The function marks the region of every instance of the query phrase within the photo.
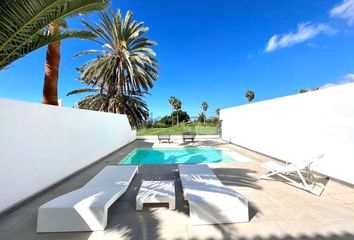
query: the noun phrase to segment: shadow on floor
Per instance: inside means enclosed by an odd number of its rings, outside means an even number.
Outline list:
[[[205,147],[205,146],[209,147],[213,147],[222,146],[226,144],[225,142],[221,141],[206,140],[196,139],[194,142],[188,141],[180,143],[177,145],[184,146],[192,146],[196,147],[201,146]]]
[[[299,186],[281,177],[276,175],[271,175],[273,176],[267,177],[262,179],[262,181],[276,181],[281,182],[288,185],[301,189]],[[324,190],[329,181],[329,177],[321,177],[315,176],[316,182],[324,185]],[[302,184],[302,180],[300,178],[297,174],[290,174],[286,175],[286,177],[300,184]],[[305,180],[310,186],[313,182],[313,180],[309,179],[307,179],[304,175]],[[315,185],[318,186],[314,188],[320,189],[322,187],[319,185]]]
[[[345,233],[341,234],[333,234],[323,235],[319,234],[312,236],[302,235],[296,236],[292,236],[288,235],[279,237],[280,236],[274,236],[264,237],[258,236],[250,238],[244,237],[239,237],[238,240],[352,240],[354,239],[354,235],[349,233]],[[212,240],[212,238],[209,239]]]
[[[251,174],[256,175],[257,171],[251,169],[241,168],[216,168],[212,170],[214,171],[214,172],[222,183],[227,186],[234,186],[250,188],[261,190],[262,188],[261,186],[257,184],[258,179]]]
[[[134,178],[127,191],[123,196],[110,207],[109,212],[107,231],[117,231],[121,232],[125,230],[124,237],[128,239],[158,239],[162,237],[159,234],[161,227],[161,221],[158,217],[161,212],[162,207],[162,214],[170,215],[173,216],[173,211],[188,216],[189,212],[188,206],[183,199],[182,188],[179,179],[178,170],[177,172],[178,166],[175,164],[165,164],[163,165],[140,165],[139,168],[138,173]],[[160,204],[144,204],[144,209],[141,211],[136,211],[136,207],[135,204],[137,195],[141,185],[142,181],[174,181],[176,196],[176,210],[168,210],[168,205]]]

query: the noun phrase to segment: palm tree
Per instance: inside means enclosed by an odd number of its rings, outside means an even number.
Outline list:
[[[177,126],[179,126],[179,115],[178,113],[181,109],[182,104],[180,100],[176,98],[175,98],[173,102],[173,106],[175,111],[176,111],[177,117]]]
[[[133,125],[138,125],[147,118],[148,110],[146,114],[147,107],[142,98],[153,85],[153,83],[158,77],[157,71],[159,67],[154,57],[156,53],[150,48],[157,44],[142,36],[149,29],[142,24],[132,20],[132,13],[128,11],[125,17],[123,18],[119,9],[116,15],[112,10],[100,14],[100,22],[96,22],[92,25],[86,22],[82,23],[98,37],[93,40],[105,48],[104,50],[88,50],[77,54],[76,56],[86,55],[91,53],[98,54],[96,58],[85,63],[79,68],[81,75],[80,79],[83,84],[92,86],[89,88],[81,89],[68,93],[71,94],[86,92],[96,92],[95,97],[91,96],[88,103],[84,105],[79,103],[79,107],[87,106],[87,109],[117,113],[127,114],[129,119],[135,119],[130,123]],[[91,102],[92,98],[95,101]]]
[[[172,107],[172,111],[171,115],[172,125],[173,127],[173,117],[174,105],[174,101],[177,99],[173,96],[172,95],[169,99],[169,102]]]
[[[209,106],[208,106],[207,102],[203,101],[201,107],[202,105],[202,109],[204,114],[204,125],[206,121],[206,112]]]
[[[29,1],[15,0],[1,0],[0,9],[0,27],[1,31],[0,36],[0,70],[4,69],[13,62],[31,52],[46,45],[68,38],[88,38],[93,37],[92,33],[85,31],[76,31],[72,30],[60,31],[56,31],[52,34],[47,34],[51,23],[59,22],[65,18],[75,15],[105,8],[109,4],[109,0],[73,0],[69,1],[57,0],[33,0]]]
[[[252,90],[248,90],[245,95],[245,96],[247,99],[249,103],[255,98],[255,94]]]
[[[221,137],[221,127],[220,112],[220,108],[218,108],[216,109],[217,119],[217,132],[220,137]]]
[[[219,119],[220,113],[220,108],[217,108],[216,110],[216,114],[218,117]]]
[[[77,103],[77,107],[81,109],[85,109],[99,111],[115,113],[120,113],[121,104],[124,104],[125,114],[127,115],[130,122],[131,126],[138,127],[148,118],[149,114],[149,110],[145,101],[142,99],[143,95],[142,93],[124,95],[122,99],[118,94],[110,95],[107,90],[109,88],[103,87],[98,88],[84,88],[72,91],[67,94],[67,96],[86,92],[94,92],[95,94],[90,95],[81,100]]]

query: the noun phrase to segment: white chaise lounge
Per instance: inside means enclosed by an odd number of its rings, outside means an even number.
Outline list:
[[[210,168],[205,164],[186,164],[182,165],[179,165],[179,173],[182,185],[185,200],[189,201],[190,215],[190,221],[192,225],[215,224],[249,222],[249,216],[248,201],[244,196],[221,183],[220,181]]]
[[[68,193],[50,201],[39,207],[38,211],[37,228],[37,232],[61,232],[84,231],[91,231],[104,230],[107,224],[108,209],[127,189],[137,171],[137,166],[133,165],[127,165],[123,166],[107,166],[86,184],[81,188]]]
[[[269,172],[259,177],[259,179],[263,179],[267,177],[274,176],[278,176],[286,180],[293,185],[297,187],[312,193],[318,196],[320,196],[325,187],[322,183],[318,183],[310,168],[312,163],[324,157],[324,154],[319,154],[309,159],[302,161],[291,163],[287,163],[283,165],[270,161],[261,164],[261,168],[262,167],[268,170]],[[299,177],[301,182],[298,182],[291,178],[290,177],[291,174],[295,174]],[[310,180],[310,183],[305,180]]]

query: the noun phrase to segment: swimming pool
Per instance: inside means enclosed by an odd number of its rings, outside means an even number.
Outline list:
[[[227,152],[222,150],[211,148],[207,148],[189,147],[187,148],[164,149],[146,148],[137,148],[124,158],[121,162],[121,164],[170,164],[193,163],[215,163],[224,162],[222,163],[240,162],[232,156],[231,152]]]

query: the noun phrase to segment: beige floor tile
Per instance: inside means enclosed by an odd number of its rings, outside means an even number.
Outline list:
[[[161,227],[158,231],[157,235],[158,235],[156,239],[167,240],[185,240],[189,239],[187,228],[187,226],[185,225],[179,225],[177,226],[167,226]],[[147,239],[152,239],[150,238],[144,238]]]
[[[345,205],[322,205],[320,206],[311,206],[312,212],[315,216],[316,216],[317,220],[336,219],[338,218],[343,219],[354,219],[354,211],[349,207]]]
[[[238,236],[235,225],[231,224],[227,224],[221,225],[223,224],[219,225],[207,225],[195,226],[187,225],[187,228],[189,239],[202,240],[206,239],[204,240],[210,239],[215,240],[230,239],[230,240],[234,239],[238,239]]]
[[[250,214],[250,223],[260,222],[269,221],[274,221],[274,219],[278,219],[279,218],[278,214],[275,210],[274,208],[262,208],[253,210],[252,206],[249,207],[251,207]]]
[[[312,236],[316,234],[321,233],[321,225],[322,224],[317,221],[311,220],[306,220],[300,219],[302,220],[298,220],[278,221],[277,223],[285,235],[288,235],[301,240],[301,236]]]
[[[151,211],[151,215],[158,221],[160,226],[170,226],[183,225],[183,226],[189,223],[189,216],[185,212],[181,212],[177,210],[174,210],[158,208],[156,209],[148,209]]]
[[[341,202],[345,204],[354,204],[354,192],[349,192],[351,193],[341,193],[333,194],[333,197]]]
[[[297,206],[293,207],[281,207],[274,209],[273,210],[278,218],[278,219],[283,221],[294,220],[314,220],[318,219],[318,217],[315,211],[311,208],[307,206]],[[275,219],[277,218],[273,218],[273,220]]]
[[[305,196],[302,198],[306,201],[307,201],[310,206],[314,206],[331,205],[342,205],[343,203],[339,200],[334,197],[333,196],[332,194],[317,196],[316,196],[312,194],[311,195]]]
[[[238,237],[238,238],[247,239],[272,239],[276,237],[281,236],[283,233],[277,222],[273,221],[271,222],[261,222],[237,224],[236,226],[237,230],[236,230]]]
[[[292,196],[291,194],[288,194],[284,196],[274,197],[274,196],[270,198],[276,207],[291,208],[297,208],[309,206],[308,202],[303,199],[296,196]]]
[[[352,219],[339,219],[321,220],[319,221],[321,225],[321,234],[328,236],[329,235],[336,235],[341,236],[350,233],[350,236],[351,234],[354,240],[354,235],[353,231],[354,227],[354,218]]]
[[[140,232],[136,231],[132,228],[124,227],[117,229],[112,228],[104,231],[98,231],[90,233],[90,236],[86,239],[89,240],[110,240],[115,239],[126,240],[137,239],[141,239]]]
[[[334,194],[335,193],[352,193],[353,191],[353,187],[348,186],[338,182],[334,181],[329,181],[326,185],[326,187],[324,191]]]

